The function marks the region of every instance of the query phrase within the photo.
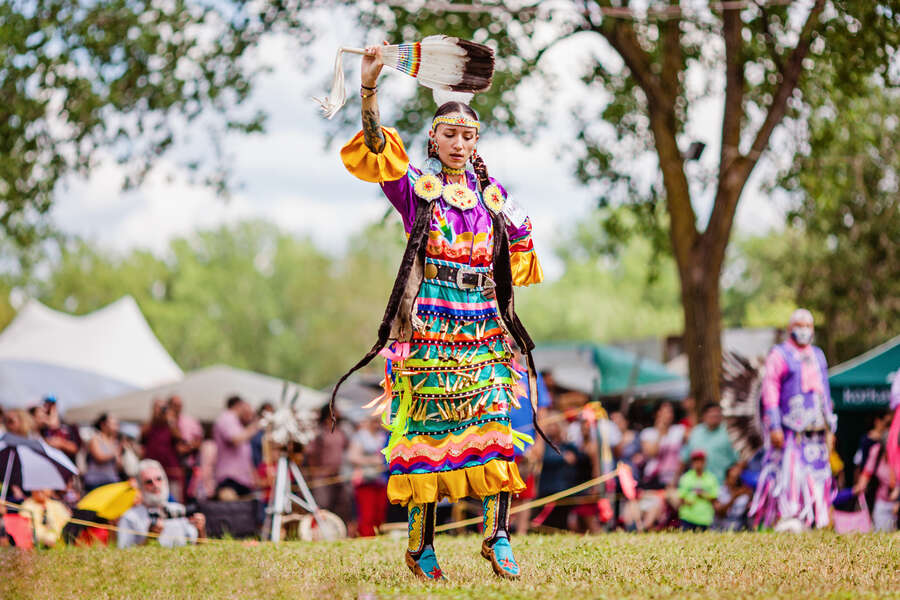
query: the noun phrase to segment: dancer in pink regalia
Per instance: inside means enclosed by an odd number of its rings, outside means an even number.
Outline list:
[[[826,359],[821,349],[811,344],[814,330],[813,316],[807,310],[799,309],[793,313],[788,326],[789,339],[773,348],[768,355],[762,387],[762,422],[766,447],[765,459],[750,512],[756,523],[781,529],[798,530],[807,527],[826,527],[829,523],[829,509],[831,494],[831,472],[829,458],[836,423],[829,386]]]

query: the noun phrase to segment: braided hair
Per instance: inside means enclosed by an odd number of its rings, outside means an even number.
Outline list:
[[[438,108],[434,115],[435,118],[441,116],[452,113],[461,113],[475,120],[479,120],[477,113],[468,105],[464,103],[456,101],[451,101],[443,104]],[[490,180],[487,167],[484,159],[473,150],[472,155],[470,159],[481,189],[485,189],[491,183]],[[439,159],[436,142],[429,136],[428,147],[428,157]]]

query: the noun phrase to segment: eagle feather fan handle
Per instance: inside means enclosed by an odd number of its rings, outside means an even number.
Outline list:
[[[761,388],[766,366],[761,358],[749,359],[733,352],[724,352],[723,356],[720,391],[721,395],[720,404],[728,433],[734,447],[741,459],[749,460],[764,443],[760,410]]]
[[[384,46],[380,47],[382,60],[385,65],[417,79],[418,83],[431,89],[455,92],[474,93],[485,91],[490,88],[494,69],[494,51],[486,45],[444,35],[427,36],[420,42]],[[345,86],[342,59],[343,53],[365,54],[365,49],[341,47],[337,53],[331,92],[326,98],[312,98],[319,103],[326,118],[331,119],[345,103],[347,98]]]

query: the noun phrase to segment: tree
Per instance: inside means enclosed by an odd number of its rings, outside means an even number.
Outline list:
[[[392,10],[377,9],[375,13],[390,30],[403,39],[443,30],[477,40],[490,39],[502,52],[494,92],[475,101],[491,121],[514,122],[516,99],[510,88],[527,75],[543,76],[540,62],[549,49],[577,35],[604,41],[607,52],[584,58],[590,63],[583,76],[591,95],[578,100],[577,175],[598,190],[602,205],[628,204],[643,218],[640,227],[665,230],[679,276],[692,393],[701,405],[718,401],[721,342],[720,279],[738,203],[749,178],[784,118],[801,118],[809,99],[804,93],[802,75],[828,64],[834,75],[826,90],[854,90],[874,72],[888,78],[890,62],[900,39],[900,3],[896,0],[815,0],[810,4],[745,0],[711,3],[708,8],[682,8],[678,0],[652,2],[649,9],[634,8],[646,2],[598,0],[587,2],[517,3],[500,1],[468,4],[437,2],[414,3],[392,2]],[[688,143],[686,125],[698,102],[722,89],[724,108],[717,141],[721,141],[716,163],[711,169],[688,169],[684,151]],[[712,208],[704,226],[694,204],[705,191],[713,191]],[[407,108],[420,112],[428,93],[421,90]],[[658,176],[647,178],[647,153],[654,157]],[[422,126],[407,119],[401,125]],[[566,66],[576,63],[570,54]]]
[[[243,107],[257,72],[242,57],[265,33],[274,29],[292,32],[301,44],[310,38],[299,17],[306,2],[281,0],[204,2],[193,0],[105,0],[97,3],[78,0],[12,0],[0,3],[0,231],[26,246],[48,231],[42,216],[48,211],[61,181],[70,173],[88,174],[101,158],[102,150],[127,167],[126,185],[138,184],[159,156],[185,135],[186,125],[202,117],[214,143],[225,131],[258,132],[263,126],[263,116]],[[225,164],[210,164],[199,158],[188,161],[201,179],[223,192],[228,186]]]
[[[402,252],[403,232],[399,218],[394,217],[386,224],[377,224],[354,236],[345,255],[336,259],[320,251],[309,239],[293,237],[270,224],[253,221],[194,234],[171,241],[165,260],[138,249],[120,255],[76,239],[61,247],[59,258],[44,260],[35,271],[0,277],[0,291],[6,298],[14,287],[58,310],[80,314],[94,311],[128,294],[134,297],[161,343],[185,370],[221,363],[261,372],[318,387],[332,382],[342,371],[346,356],[364,352],[372,343],[371,324],[380,317],[396,268],[396,257]],[[11,318],[9,305],[0,301],[0,324]]]
[[[795,193],[799,201],[788,216],[788,224],[805,238],[790,248],[783,258],[784,269],[793,275],[792,282],[798,302],[817,312],[822,318],[822,326],[816,330],[831,361],[842,361],[856,355],[896,334],[900,315],[900,197],[900,96],[874,83],[857,95],[833,94],[818,104],[808,120],[806,146],[778,180],[782,187]]]

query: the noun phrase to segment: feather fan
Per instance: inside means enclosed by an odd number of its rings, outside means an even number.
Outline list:
[[[765,369],[764,361],[760,358],[749,359],[733,352],[724,352],[723,357],[720,392],[721,396],[720,404],[728,433],[734,447],[742,459],[750,459],[763,444],[760,408],[761,390]]]
[[[490,89],[494,68],[494,52],[490,47],[463,39],[441,35],[427,36],[420,42],[384,46],[380,47],[383,64],[389,67],[416,78],[419,84],[432,89],[466,93],[475,93]],[[331,92],[326,98],[314,98],[320,105],[326,118],[332,118],[344,104],[347,98],[345,86],[342,59],[343,53],[365,54],[365,50],[358,48],[340,48],[337,54]]]

